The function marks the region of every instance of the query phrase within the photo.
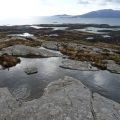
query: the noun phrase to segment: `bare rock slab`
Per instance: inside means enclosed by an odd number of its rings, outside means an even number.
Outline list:
[[[98,69],[97,68],[92,66],[89,62],[83,61],[85,62],[74,60],[66,59],[62,61],[62,65],[59,66],[66,69],[76,70],[85,71],[97,71]]]
[[[98,94],[94,94],[93,105],[94,110],[96,115],[96,120],[119,120],[120,118],[120,104],[117,103],[112,101],[113,100],[106,99],[106,98],[101,96]]]
[[[51,41],[47,42],[49,41],[45,42],[44,43],[43,41],[42,46],[48,49],[55,50],[59,50],[59,43]]]
[[[115,63],[114,61],[110,60],[106,61],[108,62],[107,66],[107,70],[111,71],[109,72],[120,74],[120,65]]]
[[[16,46],[7,47],[9,48],[4,48],[2,49],[2,53],[6,53],[10,55],[20,56],[29,57],[33,56],[36,57],[59,57],[62,55],[54,52],[52,52],[46,49],[41,49],[33,47],[22,45],[14,45]]]
[[[88,89],[79,81],[73,78],[69,77],[64,77],[66,78],[50,83],[46,88],[44,94],[41,98],[26,102],[22,102],[21,104],[14,98],[13,97],[6,88],[0,88],[0,120],[119,120],[120,118],[120,104],[96,94],[92,94],[89,89]]]

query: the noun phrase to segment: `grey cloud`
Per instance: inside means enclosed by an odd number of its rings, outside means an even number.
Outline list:
[[[103,0],[107,2],[119,3],[120,3],[120,0]]]
[[[90,4],[96,3],[99,4],[104,4],[102,5],[107,4],[113,4],[117,3],[120,4],[120,0],[78,0],[79,5],[80,4],[85,4],[83,5],[87,4],[85,5]]]
[[[89,4],[89,1],[87,0],[79,0],[78,3],[81,4]]]

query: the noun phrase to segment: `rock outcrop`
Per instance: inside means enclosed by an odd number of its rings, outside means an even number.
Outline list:
[[[86,88],[81,82],[70,77],[65,77],[62,81],[60,78],[60,80],[50,83],[46,88],[44,94],[41,98],[26,102],[18,101],[14,98],[13,97],[6,88],[0,88],[0,120],[51,120],[119,120],[120,118],[120,105],[117,103],[113,101],[103,97],[97,94],[92,94],[89,89]]]
[[[92,66],[89,62],[83,61],[85,62],[74,60],[67,59],[63,60],[61,65],[59,66],[66,69],[76,70],[85,71],[97,71],[98,69],[97,68]]]
[[[48,42],[44,42],[43,41],[42,46],[48,49],[55,50],[59,50],[59,46],[60,46],[58,42],[54,42],[50,41],[51,42],[46,41]]]
[[[22,45],[14,45],[16,46],[12,46],[7,48],[2,49],[3,54],[4,53],[8,53],[7,54],[16,56],[31,57],[59,57],[62,55],[54,52],[52,52],[46,49],[41,49],[33,47]]]
[[[108,60],[107,63],[107,70],[111,71],[109,72],[120,74],[120,65],[115,63],[114,61],[110,60]]]

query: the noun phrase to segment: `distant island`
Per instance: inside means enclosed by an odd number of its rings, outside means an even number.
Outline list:
[[[60,17],[58,18],[67,17],[72,17],[72,15],[62,14],[58,15],[55,15],[51,17]]]
[[[103,10],[93,11],[79,16],[75,16],[78,17],[91,18],[107,18],[105,17],[110,18],[120,18],[120,10],[104,9]]]
[[[53,17],[69,17],[70,19],[70,17],[74,18],[78,17],[76,18],[80,17],[85,18],[120,18],[120,10],[107,9],[104,9],[100,10],[94,11],[81,15],[74,15],[76,16],[72,15],[65,15],[67,14],[60,15],[56,15]]]

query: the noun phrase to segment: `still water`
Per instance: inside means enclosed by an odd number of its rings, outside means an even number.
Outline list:
[[[64,78],[64,76],[70,76],[75,78],[79,80],[94,92],[97,92],[104,96],[114,100],[118,102],[120,102],[120,91],[119,93],[120,87],[120,75],[118,74],[114,74],[107,71],[83,71],[71,70],[60,68],[59,65],[60,65],[63,58],[56,57],[53,57],[49,58],[39,58],[41,59],[35,58],[31,59],[27,58],[21,58],[21,63],[9,69],[9,72],[6,68],[6,70],[0,70],[0,87],[7,87],[14,96],[15,91],[16,92],[20,92],[19,90],[23,88],[27,89],[26,92],[28,94],[27,99],[33,99],[38,98],[42,95],[43,91],[44,88],[51,82],[57,80],[61,78]],[[36,74],[31,75],[27,75],[24,71],[25,68],[31,66],[36,66],[38,69],[38,73]]]

